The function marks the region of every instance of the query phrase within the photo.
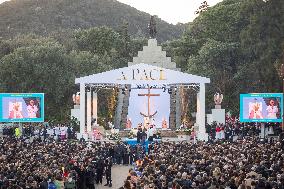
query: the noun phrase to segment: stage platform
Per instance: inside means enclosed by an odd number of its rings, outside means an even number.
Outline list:
[[[177,137],[178,133],[176,131],[168,129],[166,130],[159,129],[158,131],[161,133],[161,137],[163,138],[165,137],[169,138],[173,138]],[[119,134],[121,138],[125,138],[127,137],[129,132],[131,131],[129,130],[121,130],[120,129]]]
[[[135,138],[131,139],[127,138],[124,140],[128,145],[134,146],[138,144],[137,141],[137,139]],[[150,142],[147,140],[146,140],[143,146],[144,146],[147,152],[148,149],[148,145],[152,142]],[[153,142],[160,142],[163,140],[159,139],[153,139]],[[142,144],[141,142],[140,144]]]

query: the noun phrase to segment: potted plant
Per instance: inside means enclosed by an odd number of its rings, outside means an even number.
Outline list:
[[[137,130],[133,129],[132,129],[128,132],[127,136],[129,139],[133,139],[133,138],[137,137]]]

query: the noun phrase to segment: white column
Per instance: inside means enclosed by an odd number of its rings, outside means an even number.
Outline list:
[[[200,89],[197,95],[197,107],[196,122],[198,126],[198,131],[197,136],[199,140],[203,140],[207,141],[208,139],[208,134],[206,133],[205,124],[205,90],[205,84],[203,83],[200,84]]]
[[[116,109],[115,115],[114,126],[116,129],[120,129],[120,125],[122,117],[123,101],[125,95],[123,94],[122,93],[122,89],[119,89],[118,95],[118,99]]]
[[[179,128],[181,124],[181,95],[180,90],[183,90],[179,87],[178,87],[174,90],[176,90],[176,98],[175,96],[176,100],[176,127],[174,128]]]
[[[92,104],[93,112],[92,118],[97,120],[96,121],[94,124],[96,125],[98,120],[97,111],[97,93],[95,92],[93,92],[93,97],[92,102],[93,106]]]
[[[80,132],[81,134],[85,133],[85,85],[84,83],[80,83]]]
[[[92,119],[91,114],[91,102],[92,104],[91,97],[91,92],[87,92],[87,100],[86,98],[87,104],[87,122],[86,120],[87,124],[87,132],[91,132],[92,128],[91,130],[92,127],[91,126],[91,117]]]

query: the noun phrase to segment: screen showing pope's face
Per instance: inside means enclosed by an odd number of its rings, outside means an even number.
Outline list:
[[[250,122],[259,121],[263,120],[263,122],[271,122],[269,121],[276,122],[280,122],[282,118],[281,114],[282,110],[281,101],[282,101],[282,97],[280,94],[279,96],[273,95],[269,96],[264,94],[256,95],[249,96],[249,94],[245,96],[241,96],[240,101],[241,99],[241,110],[240,115],[241,113],[241,119],[246,121],[242,121],[244,122]]]
[[[7,121],[17,121],[21,122],[21,121],[25,122],[26,121],[28,122],[33,120],[38,121],[43,118],[42,105],[43,107],[43,96],[30,94],[31,95],[22,94],[24,95],[14,94],[3,94],[2,97],[0,93],[0,121],[4,122]]]

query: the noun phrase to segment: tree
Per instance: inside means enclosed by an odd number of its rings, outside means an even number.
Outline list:
[[[281,58],[282,54],[284,34],[284,18],[283,14],[284,8],[284,2],[280,0],[272,0],[265,2],[255,0],[244,6],[244,11],[250,10],[254,12],[249,16],[250,20],[250,24],[240,32],[240,39],[245,60],[240,66],[238,76],[243,79],[243,86],[248,89],[252,89],[251,92],[280,92],[281,82],[278,77],[276,67]]]
[[[120,40],[120,35],[112,29],[107,27],[99,27],[97,28],[93,28],[86,30],[79,30],[75,32],[74,37],[77,47],[78,50],[87,51],[89,51],[95,54],[103,55],[106,53],[110,53],[111,50],[116,50],[120,49],[123,45],[121,38]]]
[[[11,53],[3,57],[0,62],[0,73],[1,91],[4,92],[27,93],[45,93],[45,109],[47,120],[53,116],[62,119],[67,115],[67,111],[70,107],[72,91],[72,87],[74,83],[75,76],[73,70],[72,60],[68,56],[63,46],[55,42],[46,42],[42,41],[41,45],[23,47],[17,48]]]
[[[195,14],[199,14],[203,12],[208,10],[209,6],[207,2],[208,1],[203,1],[205,2],[202,2],[198,9],[195,11]]]
[[[232,91],[232,88],[237,87],[234,81],[234,75],[236,71],[236,64],[238,61],[238,44],[234,43],[225,43],[213,40],[210,40],[199,50],[198,55],[192,56],[189,59],[188,68],[188,72],[191,73],[207,77],[211,79],[211,81],[207,95],[208,97],[207,101],[209,105],[213,105],[212,99],[215,92],[223,93],[225,98],[224,100],[225,106],[230,104],[229,100],[232,96],[234,92],[239,92],[237,91]]]

